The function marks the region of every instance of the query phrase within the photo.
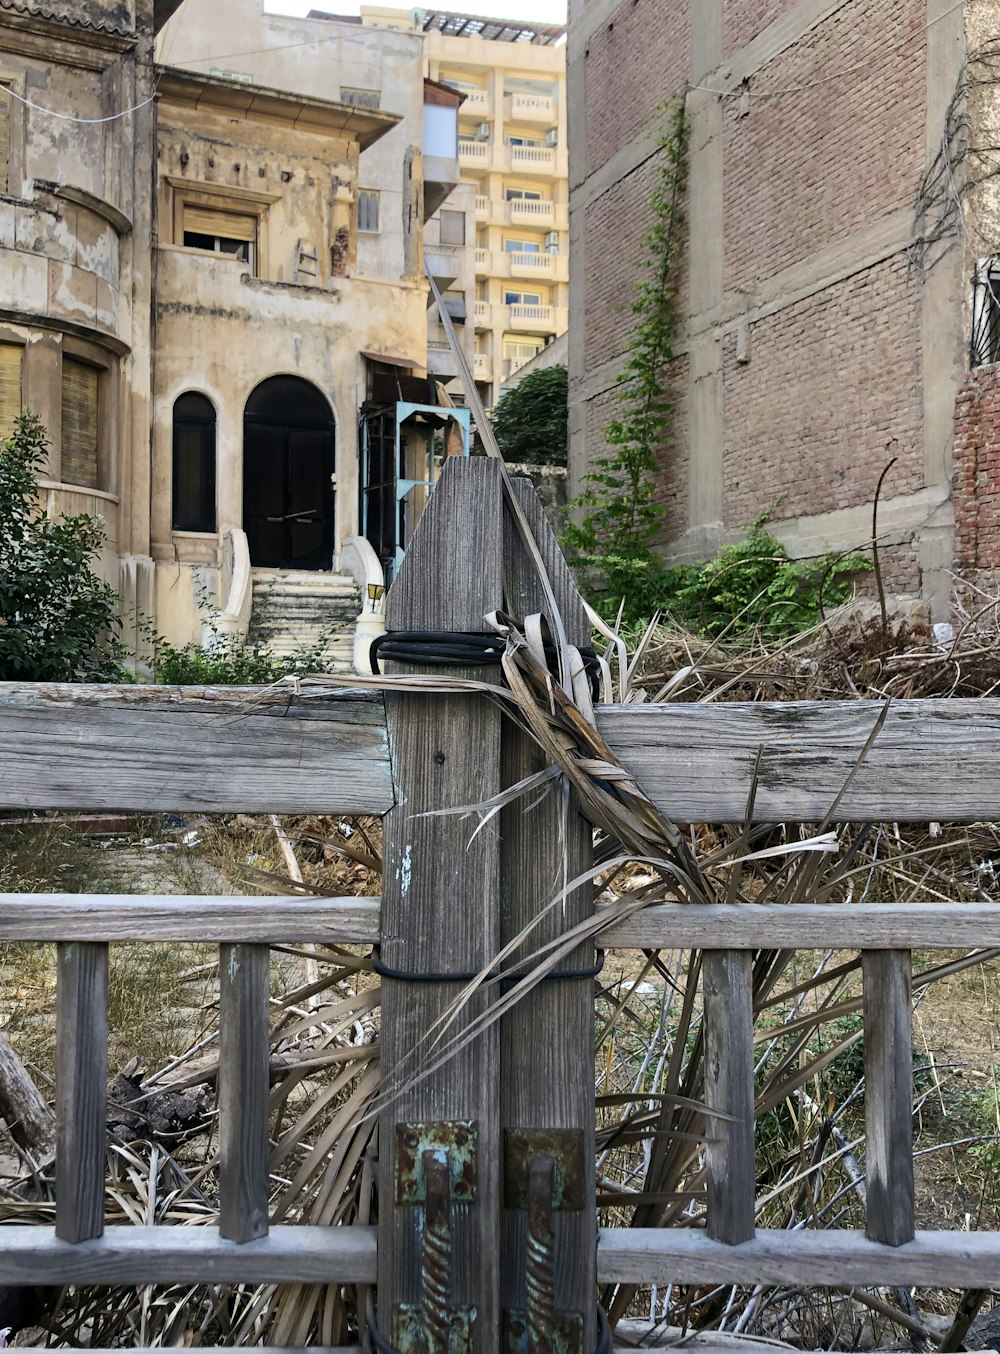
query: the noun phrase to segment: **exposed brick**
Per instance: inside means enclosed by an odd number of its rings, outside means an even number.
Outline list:
[[[648,128],[657,108],[674,93],[683,89],[690,72],[690,31],[687,2],[664,5],[661,0],[624,0],[606,24],[591,36],[585,54],[586,126],[586,158],[588,173],[606,161],[612,154]],[[627,72],[629,93],[623,94],[622,79]]]
[[[1000,570],[1000,365],[991,365],[971,373],[956,399],[953,488],[956,530],[956,570],[972,583],[992,581],[992,571]]]
[[[723,0],[723,36],[724,52],[727,58],[751,40],[793,6],[798,0]]]
[[[735,338],[726,341],[724,353],[725,423],[725,523],[739,528],[778,502],[780,517],[820,513],[870,502],[886,459],[898,456],[885,487],[888,496],[915,492],[923,485],[922,401],[917,289],[902,255],[763,320],[752,326],[752,360],[744,367],[735,362]]]
[[[743,290],[900,207],[912,205],[923,169],[926,47],[924,0],[896,0],[888,23],[883,0],[854,0],[765,67],[750,86],[756,96],[768,90],[796,90],[774,98],[752,97],[748,115],[742,117],[737,99],[725,100],[725,219],[727,288]],[[842,80],[828,78],[839,71],[849,72]]]

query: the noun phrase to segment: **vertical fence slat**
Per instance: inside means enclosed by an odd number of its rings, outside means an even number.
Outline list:
[[[750,951],[724,950],[703,953],[705,1068],[705,1103],[729,1118],[709,1117],[707,1125],[707,1232],[714,1239],[736,1245],[753,1238],[755,1227],[755,1170],[753,1070],[752,960]]]
[[[57,1132],[56,1163],[56,1235],[65,1242],[78,1242],[101,1236],[104,1228],[104,1200],[107,1148],[107,944],[68,943],[57,946],[57,1039],[56,1074]]]
[[[594,1161],[594,978],[546,981],[519,1002],[505,1018],[501,1028],[501,1117],[504,1130],[571,1130],[579,1133],[582,1162]],[[536,921],[527,950],[537,949],[583,920],[593,912],[593,891],[590,884],[576,890],[537,924],[539,914],[562,883],[583,873],[593,861],[592,828],[581,816],[575,794],[565,798],[558,787],[527,813],[522,799],[501,813],[501,890],[505,942]],[[582,1207],[558,1210],[553,1217],[555,1311],[582,1316],[582,1349],[589,1352],[597,1343],[595,1300],[595,1174],[586,1168],[581,1185]],[[571,644],[589,643],[589,625],[581,600],[532,484],[518,479],[515,490],[539,541]],[[527,1253],[528,1209],[504,1209],[501,1291],[506,1312],[528,1310]],[[546,609],[537,576],[518,535],[508,521],[505,544],[505,590],[508,608],[517,619]],[[509,722],[503,729],[503,781],[508,786],[540,770],[545,763],[534,741]],[[559,967],[564,971],[586,970],[595,960],[592,943],[575,950]]]
[[[398,1347],[410,1337],[396,1327],[412,1318],[422,1324],[430,1294],[425,1273],[421,1207],[397,1197],[398,1125],[475,1121],[478,1150],[474,1197],[452,1197],[449,1210],[451,1241],[446,1306],[470,1313],[474,1354],[495,1354],[499,1340],[499,1044],[496,1024],[460,1051],[425,1081],[415,1080],[424,1062],[439,1052],[425,1037],[467,983],[461,976],[493,962],[500,945],[499,846],[494,823],[476,834],[476,820],[436,812],[484,801],[500,789],[500,712],[485,696],[387,694],[386,704],[397,804],[384,819],[382,934],[382,1090],[394,1096],[379,1117],[379,1207],[378,1324],[382,1335]],[[485,615],[502,606],[502,493],[499,464],[486,458],[450,459],[417,527],[387,600],[388,629],[481,633]],[[448,1042],[484,1011],[487,1000],[481,993],[468,1002],[445,1033]],[[395,671],[454,676],[454,670],[436,669],[432,666],[399,665]],[[495,667],[465,669],[461,675],[496,681]],[[457,975],[453,981],[419,981],[429,973]],[[434,1302],[441,1300],[440,1284],[434,1285]]]
[[[873,1240],[896,1246],[912,1241],[915,1234],[915,1199],[912,1133],[912,1057],[911,952],[906,950],[864,952],[863,959],[867,1190],[867,1235]]]
[[[269,999],[270,947],[256,944],[232,944],[220,946],[220,1060],[219,1083],[220,1147],[220,1235],[239,1244],[265,1236],[268,1230],[269,1162],[268,1112],[269,1100]]]

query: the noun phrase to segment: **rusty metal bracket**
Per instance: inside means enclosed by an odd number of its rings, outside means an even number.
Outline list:
[[[398,1304],[393,1311],[393,1344],[400,1354],[471,1354],[473,1330],[477,1314],[475,1307],[458,1307],[453,1300],[453,1258],[452,1203],[467,1204],[475,1199],[477,1180],[477,1127],[470,1121],[398,1124],[396,1128],[395,1195],[397,1205],[420,1207],[421,1291],[419,1304]]]
[[[574,1130],[506,1130],[504,1148],[504,1203],[510,1209],[527,1209],[528,1221],[525,1261],[525,1309],[506,1313],[506,1347],[509,1354],[583,1354],[584,1318],[580,1312],[557,1312],[555,1306],[555,1212],[582,1210],[586,1203],[584,1145],[582,1132]]]

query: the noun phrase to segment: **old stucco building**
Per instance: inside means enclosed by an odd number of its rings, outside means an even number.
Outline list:
[[[257,74],[154,64],[154,30],[167,22],[177,3],[3,0],[0,15],[0,347],[0,418],[5,428],[22,405],[41,414],[53,444],[44,490],[54,509],[99,514],[109,534],[103,569],[131,613],[139,610],[175,643],[199,636],[208,607],[221,630],[245,630],[256,590],[308,638],[320,623],[346,629],[337,655],[346,662],[362,585],[392,564],[420,503],[420,487],[402,500],[397,480],[429,478],[449,424],[426,373],[427,301],[422,239],[425,218],[457,183],[457,93],[423,80],[420,40],[393,34],[365,34],[384,64],[405,63],[412,106],[394,113],[353,101],[340,89],[290,90]],[[394,231],[374,243],[364,238],[359,180],[365,152],[395,134]]]
[[[1000,564],[1000,516],[993,504],[997,483],[977,459],[979,440],[992,436],[983,400],[995,381],[997,305],[988,261],[1000,248],[1000,213],[977,146],[995,144],[998,74],[986,49],[1000,16],[996,0],[901,0],[889,7],[874,0],[570,0],[571,269],[571,455],[577,481],[602,444],[629,338],[628,311],[653,182],[658,106],[685,91],[691,120],[689,225],[682,299],[686,323],[671,378],[677,399],[676,439],[664,451],[659,495],[667,511],[666,552],[675,559],[704,558],[762,512],[773,511],[774,529],[795,556],[863,546],[870,537],[872,500],[883,466],[897,457],[883,488],[880,516],[891,588],[928,597],[937,617],[947,613],[956,567],[969,574]],[[987,337],[971,344],[974,320]]]

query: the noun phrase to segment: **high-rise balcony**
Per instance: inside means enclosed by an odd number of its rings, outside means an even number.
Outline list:
[[[543,124],[548,127],[555,126],[557,119],[557,103],[552,97],[522,93],[510,93],[505,96],[505,116],[508,120],[520,123],[530,123]]]
[[[475,266],[477,275],[488,275],[492,272],[491,263],[491,251],[484,248],[476,248],[475,253]]]
[[[550,200],[514,199],[508,203],[511,224],[525,224],[539,228],[552,226],[555,222],[556,204]]]
[[[475,199],[476,216],[477,222],[488,222],[490,218],[491,201],[488,195],[477,195]]]
[[[505,328],[510,332],[539,333],[557,335],[565,331],[568,326],[568,308],[548,305],[513,304],[499,309],[503,312],[501,318]]]
[[[542,174],[550,176],[555,175],[557,167],[556,150],[548,147],[539,147],[508,145],[506,149],[506,164],[509,171],[525,174]]]
[[[467,116],[488,117],[491,113],[491,109],[489,92],[485,89],[460,91],[467,95],[459,110],[461,116]]]
[[[492,160],[492,148],[489,142],[483,141],[472,141],[459,139],[459,165],[473,169],[488,170]]]
[[[476,249],[476,275],[503,278],[522,278],[548,282],[569,282],[569,262],[567,256],[548,252],[520,251],[491,251]]]
[[[489,327],[490,313],[491,308],[489,302],[477,300],[475,304],[474,318],[477,327]]]
[[[476,353],[474,357],[474,378],[477,380],[492,381],[493,377],[493,359],[489,354]]]

